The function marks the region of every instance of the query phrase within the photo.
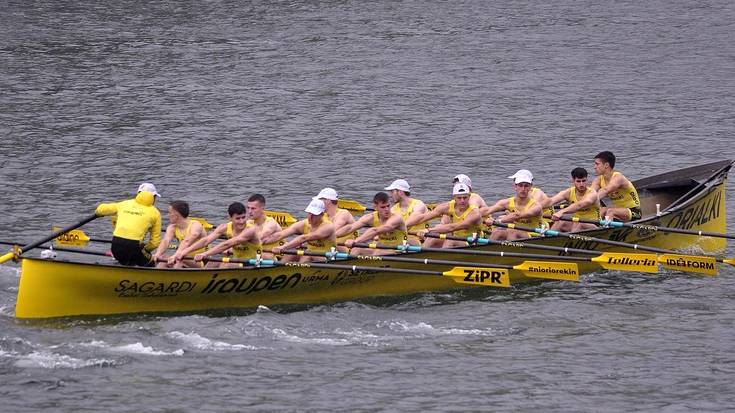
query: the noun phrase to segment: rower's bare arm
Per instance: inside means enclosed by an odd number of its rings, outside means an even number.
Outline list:
[[[403,225],[403,221],[400,215],[392,215],[385,223],[378,226],[370,228],[364,232],[361,236],[357,237],[354,242],[362,242],[372,240],[374,237],[384,233],[390,232],[399,228]]]
[[[484,217],[488,216],[494,213],[503,211],[507,210],[508,206],[508,199],[503,199],[498,201],[492,206],[484,207],[480,209],[480,216]]]
[[[197,240],[205,236],[206,236],[206,232],[200,222],[192,220],[188,236],[178,245],[177,251],[183,250],[192,244]]]
[[[418,224],[422,222],[421,218],[424,213],[428,212],[428,209],[423,201],[418,201],[414,207],[413,211],[405,222],[407,227],[410,227]]]
[[[271,244],[279,241],[290,236],[297,234],[301,234],[303,229],[305,220],[301,220],[291,225],[285,229],[281,230],[270,235],[261,240],[262,243],[267,244]]]
[[[221,253],[234,246],[243,243],[245,243],[253,239],[257,233],[257,229],[253,226],[245,229],[235,236],[218,244],[217,245],[201,254],[201,255],[205,257],[215,255]]]
[[[174,225],[170,224],[167,228],[164,236],[161,242],[153,255],[155,259],[162,256],[165,252],[173,238],[175,229]]]
[[[526,218],[537,216],[541,215],[542,211],[542,207],[540,204],[536,203],[522,212],[516,212],[516,216],[521,219]]]
[[[477,225],[481,223],[482,217],[478,209],[474,209],[468,213],[468,215],[461,221],[456,223],[444,224],[447,228],[447,232],[451,232],[466,229]]]
[[[598,175],[593,181],[591,185],[591,188],[596,191],[599,192],[600,190],[600,178]]]
[[[436,206],[433,210],[423,213],[421,217],[413,225],[429,221],[445,214],[448,213],[449,208],[449,204],[445,202]]]
[[[351,224],[342,227],[337,230],[335,236],[338,238],[356,231],[364,227],[369,226],[372,221],[372,213],[364,215],[359,219]]]
[[[546,201],[542,205],[543,208],[547,208],[560,203],[568,199],[570,192],[570,188],[566,188],[555,195],[551,197],[547,197]]]
[[[191,252],[204,247],[212,243],[226,232],[227,224],[220,224],[215,230],[208,234],[204,237],[199,239],[193,243],[182,250],[180,249],[176,251],[175,257],[180,260]]]

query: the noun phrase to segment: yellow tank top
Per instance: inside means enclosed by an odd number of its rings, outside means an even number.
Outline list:
[[[332,248],[336,248],[336,239],[333,234],[330,239],[324,239],[307,241],[307,250],[314,252],[320,252],[322,253],[331,251]],[[308,234],[311,230],[308,220],[304,220],[303,234]],[[325,215],[322,225],[330,222]]]
[[[267,250],[269,251],[278,246],[285,244],[283,240],[272,243],[266,244],[262,244],[262,250]],[[279,227],[280,229],[280,224],[278,224],[278,221],[272,217],[268,216],[267,215],[263,225],[268,222],[270,221],[274,221]],[[250,227],[251,226],[256,225],[254,220],[252,219],[251,219],[246,222],[246,227]]]
[[[451,223],[455,223],[463,221],[469,214],[473,209],[478,209],[476,205],[469,205],[467,209],[460,215],[456,215],[455,204],[455,200],[451,200],[448,204],[449,208],[448,213]],[[481,224],[476,224],[466,229],[455,231],[454,230],[453,235],[461,237],[470,237],[473,233],[479,236],[483,236]]]
[[[389,232],[383,233],[378,235],[379,243],[391,246],[402,245],[404,240],[407,240],[408,233],[401,229],[395,229]],[[378,215],[378,212],[373,212],[373,216],[372,227],[377,227],[381,225]]]
[[[175,227],[174,234],[175,238],[179,241],[179,246],[183,241],[190,233],[191,226],[193,221],[189,220],[189,223],[186,228],[183,232],[177,227]],[[207,247],[206,246],[193,251],[186,257],[192,257],[197,254],[206,251]]]
[[[543,208],[542,213],[543,215],[547,215],[550,216],[554,214],[554,210],[553,206],[548,206],[550,207]],[[540,191],[540,188],[536,187],[532,187],[531,194],[535,194],[533,193]],[[549,219],[544,219],[544,221],[548,222],[551,220]]]
[[[238,244],[232,247],[233,255],[235,258],[242,259],[246,259],[255,258],[258,253],[262,251],[262,245],[260,242],[256,243],[247,242],[245,243]],[[233,231],[233,222],[228,222],[225,236],[229,239],[234,236]],[[246,228],[253,226],[253,223],[246,222]]]
[[[608,197],[612,200],[614,207],[625,208],[640,208],[640,202],[636,188],[631,183],[626,187],[608,193]],[[600,189],[605,188],[606,184],[607,184],[604,176],[600,176]],[[623,175],[616,171],[611,176],[619,175]]]
[[[584,219],[595,220],[600,220],[600,207],[596,203],[585,208],[579,210],[573,214],[573,216]],[[572,186],[569,193],[568,200],[570,203],[574,203],[578,201],[576,187]],[[591,187],[587,187],[587,191],[592,191]]]
[[[401,205],[398,203],[394,204],[391,208],[391,212],[395,214],[400,214],[405,222],[410,216],[414,211],[415,206],[417,203],[417,199],[412,199],[407,207],[405,211],[401,209]],[[428,228],[428,223],[420,223],[412,226],[408,228],[408,232],[417,232]],[[409,235],[409,237],[418,237]]]
[[[353,231],[355,232],[352,232],[337,238],[336,240],[338,244],[342,244],[347,240],[356,238],[358,235],[358,231]],[[333,222],[330,218],[328,214],[325,213],[324,218],[327,222]],[[348,213],[350,212],[342,208],[337,208],[335,215],[339,213],[341,212],[339,211],[345,211]]]
[[[514,223],[522,226],[536,228],[542,227],[543,221],[541,214],[537,216],[529,217],[516,220]],[[518,209],[515,204],[515,197],[508,198],[509,204],[508,211],[512,213],[517,212],[521,213],[526,211],[532,206],[537,203],[535,199],[529,196],[529,200],[522,210]]]

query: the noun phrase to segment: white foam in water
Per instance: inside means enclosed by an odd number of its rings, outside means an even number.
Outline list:
[[[433,335],[466,335],[489,336],[495,335],[495,333],[491,331],[476,329],[443,328],[436,328],[427,323],[421,322],[414,324],[403,321],[393,321],[388,323],[388,328],[394,331],[399,331],[423,333]],[[379,325],[381,328],[383,325]]]
[[[287,334],[284,330],[278,329],[274,329],[273,332],[277,337],[282,338],[288,341],[297,343],[318,344],[338,346],[349,345],[353,343],[349,340],[343,339],[319,338],[304,338],[293,335]]]
[[[167,355],[181,356],[184,354],[184,350],[180,349],[169,352],[155,350],[149,346],[145,346],[139,342],[131,344],[118,346],[111,346],[103,341],[97,341],[95,340],[88,343],[81,343],[82,346],[105,348],[118,353],[127,353],[148,355],[155,356],[169,356]]]
[[[167,336],[180,340],[189,346],[202,350],[226,351],[243,350],[257,350],[257,347],[240,344],[231,344],[220,341],[214,341],[193,332],[187,334],[175,331],[167,334]]]
[[[115,360],[97,359],[92,359],[86,360],[74,358],[67,355],[45,352],[33,352],[25,356],[21,356],[15,363],[15,366],[22,368],[45,368],[49,369],[68,368],[75,369],[89,367],[111,366],[116,364]]]

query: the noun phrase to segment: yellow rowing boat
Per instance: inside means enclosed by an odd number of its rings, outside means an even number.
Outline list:
[[[417,264],[383,261],[377,258],[367,262],[348,259],[338,264],[370,266],[376,269],[353,270],[341,268],[294,266],[174,270],[118,266],[113,261],[89,263],[23,257],[15,317],[23,319],[140,313],[188,313],[208,310],[250,308],[264,305],[325,303],[378,296],[399,295],[464,288],[477,288],[470,285],[460,285],[451,277],[422,274],[396,274],[395,269],[415,269]],[[670,249],[693,249],[700,252],[719,252],[725,248],[725,239],[659,232],[647,227],[652,225],[724,233],[726,228],[725,181],[733,162],[728,160],[684,169],[634,181],[641,198],[643,217],[635,228],[600,228],[581,232],[587,236]],[[527,245],[546,245],[607,251],[621,251],[625,249],[587,240],[552,237],[536,237],[523,242]],[[519,263],[521,259],[510,257],[499,258],[475,255],[463,255],[461,259],[482,266]],[[458,256],[450,252],[419,252],[405,255],[434,260],[453,260]],[[472,251],[499,251],[508,249],[497,245],[472,245],[463,248]],[[510,284],[526,282],[530,278],[521,271],[509,270]],[[451,270],[451,265],[432,264],[424,267],[441,273]],[[580,263],[580,270],[586,272],[600,269],[595,263]]]

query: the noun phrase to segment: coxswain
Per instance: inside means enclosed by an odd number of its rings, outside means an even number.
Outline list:
[[[395,253],[396,250],[351,247],[355,243],[371,242],[377,240],[378,244],[389,246],[398,246],[408,242],[408,232],[404,221],[400,213],[395,212],[391,209],[390,198],[388,194],[384,192],[378,192],[373,198],[373,204],[375,211],[364,215],[353,223],[337,232],[338,236],[344,233],[354,232],[361,228],[369,227],[366,231],[353,240],[347,240],[345,244],[347,247],[351,248],[350,253],[356,255],[385,255]]]
[[[258,236],[261,240],[283,229],[274,218],[265,214],[266,206],[266,200],[264,196],[260,194],[254,194],[247,199],[248,220],[245,227],[255,226],[258,232]],[[267,259],[273,258],[273,254],[269,252],[272,248],[276,247],[280,244],[278,242],[271,244],[263,244],[262,258]]]
[[[315,198],[322,200],[325,205],[326,218],[334,225],[336,232],[340,232],[340,229],[355,222],[353,215],[347,210],[337,206],[339,197],[335,189],[327,187],[322,189]],[[343,235],[337,237],[338,251],[343,252],[348,252],[348,247],[342,246],[348,239],[353,239],[357,236],[355,232],[348,232]]]
[[[544,226],[542,206],[531,194],[533,177],[530,172],[522,170],[514,175],[513,187],[515,192],[514,196],[497,201],[494,205],[481,209],[481,213],[483,217],[489,216],[485,221],[486,225],[491,226],[497,221],[501,223],[512,223],[527,227],[535,228],[539,228]],[[490,239],[495,240],[513,240],[531,237],[533,233],[514,229],[497,227],[492,229]],[[490,214],[505,211],[505,214],[495,219]]]
[[[451,234],[458,237],[477,238],[483,235],[481,226],[482,222],[480,211],[476,204],[471,204],[471,189],[467,184],[460,182],[455,183],[452,191],[453,199],[447,202],[439,204],[431,211],[422,214],[420,222],[427,222],[433,219],[442,216],[446,216],[445,222],[418,232],[419,237],[424,238],[424,234],[428,232],[444,234]],[[469,244],[465,241],[433,238],[426,238],[424,242],[425,247],[435,247],[452,248],[466,246]]]
[[[612,202],[612,207],[601,207],[601,213],[603,218],[613,220],[628,221],[641,219],[641,203],[636,189],[632,183],[622,174],[614,169],[616,161],[616,158],[612,152],[608,151],[603,151],[596,155],[594,159],[594,168],[597,176],[590,187],[597,192],[600,200],[608,197]]]
[[[389,192],[394,203],[391,208],[391,212],[400,214],[406,225],[409,232],[408,237],[408,243],[417,246],[421,245],[420,239],[415,234],[426,228],[426,223],[420,223],[421,215],[429,210],[423,201],[411,197],[411,189],[409,183],[403,179],[397,179],[388,186],[383,189],[391,192]]]
[[[162,260],[171,242],[175,238],[178,242],[177,251],[183,251],[195,242],[202,238],[206,237],[207,233],[201,223],[195,220],[189,218],[189,206],[187,202],[178,200],[169,203],[168,212],[169,223],[162,241],[153,255],[152,259],[158,268],[200,267],[200,263],[195,263],[192,258],[196,253],[203,252],[204,248],[192,252],[186,255],[184,259],[178,261],[174,260],[170,263],[166,260]]]
[[[144,183],[139,186],[137,194],[134,199],[125,200],[117,203],[101,204],[96,208],[96,214],[100,216],[116,216],[116,224],[114,229],[111,250],[114,258],[122,265],[153,266],[151,252],[157,248],[161,239],[161,218],[160,211],[154,206],[156,198],[161,197],[152,183]],[[143,244],[147,234],[148,242]]]
[[[299,221],[284,229],[265,238],[264,242],[270,244],[294,235],[298,235],[281,246],[271,249],[274,254],[279,255],[284,250],[301,247],[305,243],[307,251],[322,253],[324,257],[303,255],[299,258],[295,255],[289,254],[283,255],[283,261],[294,261],[298,258],[299,262],[320,261],[325,261],[328,253],[336,253],[336,239],[334,225],[325,217],[325,206],[323,201],[317,198],[313,198],[305,210],[307,213],[307,218]]]
[[[573,214],[573,217],[589,220],[599,221],[601,216],[600,213],[600,204],[597,192],[587,185],[588,177],[588,173],[586,169],[578,167],[571,170],[571,180],[572,186],[561,191],[547,200],[546,206],[552,206],[565,201],[569,204],[551,215],[553,222],[551,229],[566,232],[573,232],[582,230],[596,228],[595,224],[580,222],[563,221],[559,219],[566,214]]]
[[[194,261],[202,261],[207,257],[223,252],[231,254],[233,258],[245,260],[257,258],[262,249],[256,226],[247,226],[248,217],[247,210],[244,204],[240,202],[234,202],[228,206],[228,214],[231,221],[219,225],[206,236],[198,240],[183,251],[178,251],[169,261],[180,261],[186,256],[211,244],[218,239],[227,238],[222,243],[218,244],[207,250],[196,253],[194,257]],[[206,264],[206,268],[222,268],[239,267],[241,263],[229,263],[210,261]]]

